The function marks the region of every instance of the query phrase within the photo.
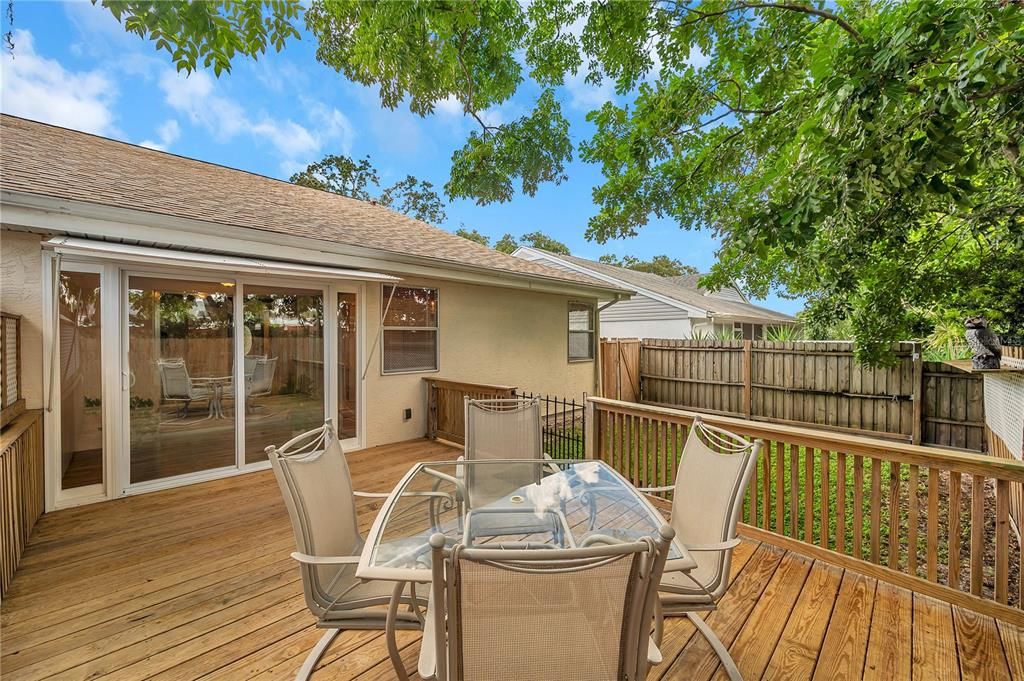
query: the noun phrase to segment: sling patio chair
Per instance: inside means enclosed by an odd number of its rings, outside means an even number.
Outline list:
[[[256,407],[252,398],[266,396],[272,394],[274,377],[278,358],[256,357],[251,359],[246,357],[245,389],[246,393],[246,411],[251,413]]]
[[[298,550],[291,555],[299,564],[307,607],[316,618],[316,626],[328,630],[310,653],[296,676],[297,680],[308,679],[320,658],[340,631],[347,630],[385,629],[388,605],[396,586],[389,582],[366,581],[356,578],[355,573],[364,541],[357,528],[356,497],[385,498],[390,494],[354,491],[345,455],[332,423],[329,418],[323,426],[299,435],[279,447],[272,446],[265,448],[286,504]],[[401,603],[410,609],[397,613],[396,629],[420,629],[423,622],[421,606],[425,604],[413,591],[401,595]],[[416,492],[415,496],[431,496],[432,492]]]
[[[535,460],[539,462],[549,458],[543,451],[540,401],[536,398],[465,399],[465,454],[458,460],[475,461],[502,460]],[[504,475],[476,475],[475,466],[469,465],[458,468],[459,489],[464,489],[467,498],[460,500],[472,510],[490,506],[487,513],[470,515],[474,527],[468,529],[467,539],[523,534],[552,534],[560,544],[564,538],[563,526],[552,515],[541,515],[529,526],[523,524],[522,509],[502,503],[507,496],[518,489],[539,481],[545,470],[544,466],[514,466]],[[500,512],[506,505],[509,513]]]
[[[456,546],[445,549],[445,535],[432,535],[432,588],[418,666],[420,677],[440,681],[553,681],[642,681],[651,665],[661,663],[661,655],[651,637],[658,585],[674,531],[668,526],[661,527],[658,538],[646,537],[634,542],[569,549],[499,549]]]
[[[209,386],[204,383],[193,380],[190,376],[187,367],[183,358],[157,359],[157,368],[160,376],[162,401],[181,403],[177,414],[183,418],[188,417],[190,404],[194,401],[208,400],[213,396]]]
[[[742,681],[742,676],[727,649],[698,612],[713,611],[728,588],[732,551],[740,542],[736,532],[745,490],[755,469],[762,444],[761,439],[751,442],[728,431],[706,424],[696,415],[676,469],[675,485],[639,489],[644,492],[673,492],[673,503],[670,523],[689,557],[667,561],[660,587],[660,605],[664,616],[686,615],[714,649],[731,681]],[[660,642],[660,625],[655,639]]]

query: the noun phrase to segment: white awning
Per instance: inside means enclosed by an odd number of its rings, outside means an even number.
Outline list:
[[[139,264],[174,265],[214,270],[224,272],[326,279],[349,279],[379,281],[399,281],[400,277],[369,271],[329,267],[289,262],[191,252],[172,249],[147,247],[111,242],[103,242],[70,237],[57,237],[44,242],[43,246],[63,255],[80,256],[84,255]]]

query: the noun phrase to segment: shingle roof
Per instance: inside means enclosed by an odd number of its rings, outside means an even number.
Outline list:
[[[1,115],[0,178],[4,190],[303,237],[458,265],[608,290],[614,286],[578,273],[569,273],[503,254],[376,204],[303,187],[259,175],[12,116]]]
[[[614,278],[631,287],[643,289],[694,307],[708,311],[713,316],[756,317],[771,321],[792,322],[795,318],[786,314],[748,303],[723,299],[714,295],[707,294],[695,284],[700,275],[687,275],[669,278],[577,257],[551,253],[554,257],[566,260],[600,274]]]

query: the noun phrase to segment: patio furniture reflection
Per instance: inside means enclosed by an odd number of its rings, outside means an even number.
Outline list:
[[[191,378],[183,358],[157,359],[157,364],[161,385],[161,397],[164,402],[179,403],[178,415],[182,418],[187,418],[189,414],[189,406],[194,401],[211,399],[212,395],[211,387],[207,382]]]

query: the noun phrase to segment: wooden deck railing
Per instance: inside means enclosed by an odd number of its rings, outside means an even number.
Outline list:
[[[0,596],[6,594],[29,536],[44,507],[43,446],[41,411],[29,411],[21,414],[0,433],[0,537],[2,544],[0,551]]]
[[[441,439],[460,444],[464,444],[465,423],[464,398],[477,399],[487,399],[510,398],[515,396],[516,387],[469,383],[435,378],[424,378],[427,389],[427,437],[433,439]]]
[[[1024,484],[1024,463],[826,431],[702,414],[705,421],[750,438],[764,439],[762,454],[744,501],[743,531],[763,540],[819,557],[898,585],[1024,625],[1021,572],[1023,557],[1016,533],[1011,531],[1009,512],[1011,493]],[[690,412],[591,397],[588,403],[587,455],[610,463],[638,486],[672,484],[676,464],[695,414]]]

